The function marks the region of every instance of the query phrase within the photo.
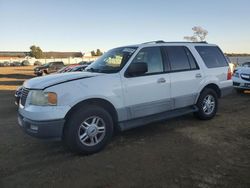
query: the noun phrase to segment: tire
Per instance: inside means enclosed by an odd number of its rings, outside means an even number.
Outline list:
[[[37,73],[37,76],[42,76],[43,74],[43,72],[39,73]]]
[[[50,73],[49,72],[47,68],[46,70],[43,71],[46,75]]]
[[[113,123],[112,118],[108,112],[104,109],[98,106],[94,105],[82,105],[75,110],[70,116],[66,122],[63,134],[63,141],[66,146],[72,151],[81,154],[90,154],[95,153],[99,151],[105,147],[111,139],[113,134]]]
[[[216,115],[218,107],[218,98],[217,94],[214,90],[209,88],[205,88],[201,93],[197,102],[196,105],[198,107],[198,111],[196,113],[195,111],[195,116],[200,119],[203,120],[207,120],[211,119]],[[208,103],[205,102],[207,101]],[[210,104],[209,102],[210,100]]]
[[[242,89],[236,89],[236,91],[239,95],[240,94],[244,93],[244,90]]]

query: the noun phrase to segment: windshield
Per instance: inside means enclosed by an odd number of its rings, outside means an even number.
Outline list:
[[[46,63],[41,65],[42,67],[50,65],[48,64],[50,63]]]
[[[137,48],[138,47],[123,47],[119,48],[116,48],[111,50],[107,52],[98,59],[93,63],[87,67],[86,71],[90,72],[109,73],[114,73],[119,72],[122,68],[128,61],[132,55],[133,55]]]
[[[243,63],[242,66],[245,67],[250,67],[250,62],[245,62],[247,63]]]

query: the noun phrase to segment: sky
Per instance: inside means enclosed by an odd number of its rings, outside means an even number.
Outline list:
[[[192,36],[192,26],[200,26],[208,30],[208,35],[206,41],[219,45],[225,53],[250,53],[250,0],[121,0],[33,0],[0,0],[0,51],[29,51],[29,47],[34,44],[41,47],[42,51],[76,51],[87,52],[99,48],[104,51],[115,47],[146,42],[155,40],[174,41],[184,41],[183,36]]]

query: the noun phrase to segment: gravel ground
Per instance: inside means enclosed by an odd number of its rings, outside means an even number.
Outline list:
[[[22,79],[26,79],[31,76],[31,67],[13,72],[9,71],[5,74],[4,68],[0,68],[0,187],[73,187],[160,187],[193,187],[210,188],[215,187],[250,188],[250,94],[233,94],[220,100],[219,112],[213,120],[207,121],[201,121],[194,118],[192,114],[170,120],[152,124],[115,135],[111,143],[102,151],[96,154],[88,156],[81,156],[71,153],[64,148],[60,142],[44,141],[33,138],[23,133],[17,124],[16,115],[17,109],[13,101],[13,88],[20,84]],[[11,89],[7,88],[11,81]],[[12,79],[7,81],[3,78]]]

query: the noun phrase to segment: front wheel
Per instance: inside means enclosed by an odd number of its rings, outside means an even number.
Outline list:
[[[39,72],[35,75],[39,76],[43,76],[43,72]]]
[[[108,112],[104,109],[98,106],[92,105],[83,105],[76,109],[71,115],[66,122],[64,132],[63,139],[64,143],[68,146],[70,150],[82,154],[90,154],[95,153],[99,151],[105,147],[112,137],[113,133],[113,123],[112,118]]]
[[[239,95],[240,94],[244,93],[244,90],[242,89],[236,89],[236,91]]]
[[[203,120],[207,120],[211,119],[216,115],[218,106],[218,97],[216,93],[213,89],[205,88],[201,93],[196,105],[197,105],[198,109],[198,110],[195,114],[198,118]]]

